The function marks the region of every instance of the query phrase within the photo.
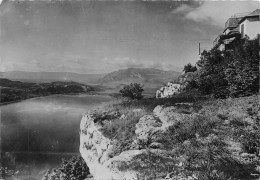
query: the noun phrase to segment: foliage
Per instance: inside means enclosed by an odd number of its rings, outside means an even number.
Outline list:
[[[225,78],[224,70],[226,66],[226,62],[222,52],[217,49],[213,48],[212,50],[208,51],[203,51],[201,55],[201,60],[198,61],[197,64],[200,69],[199,71],[199,75],[198,82],[197,81],[199,91],[204,94],[212,94],[216,97],[220,97],[225,96],[220,90],[222,89],[226,89],[227,84],[228,84]]]
[[[242,139],[242,145],[244,146],[242,146],[245,152],[253,154],[260,155],[259,152],[260,154],[260,128],[259,127],[255,129],[257,130],[252,130],[244,133],[244,135]]]
[[[188,64],[184,66],[184,70],[182,70],[186,73],[191,72],[195,72],[197,70],[196,66],[192,66],[189,62]]]
[[[227,59],[228,57],[230,62],[225,70],[225,79],[227,80],[228,84],[228,88],[230,92],[230,96],[235,97],[242,96],[246,96],[257,93],[259,89],[259,44],[258,40],[250,41],[246,39],[242,39],[244,40],[237,41],[234,47],[227,57]]]
[[[0,165],[0,178],[6,178],[14,175],[18,173],[19,172],[16,172],[13,170],[6,167],[1,167]]]
[[[258,39],[250,40],[246,39],[237,39],[230,44],[228,49],[221,51],[215,48],[208,51],[204,50],[201,55],[201,59],[197,63],[198,68],[199,66],[198,75],[195,83],[192,82],[194,88],[198,88],[199,91],[203,94],[212,94],[216,98],[226,98],[230,96],[232,97],[247,96],[258,93],[259,87],[259,48]]]
[[[195,79],[193,78],[189,81],[187,81],[187,85],[185,89],[187,90],[185,91],[191,91],[198,88],[198,85]]]
[[[206,138],[201,137],[190,139],[189,143],[185,143],[179,146],[175,152],[177,156],[187,157],[182,161],[183,165],[183,169],[195,175],[197,179],[206,180],[220,180],[233,178],[238,177],[245,177],[250,175],[247,169],[243,163],[239,162],[235,159],[233,157],[229,150],[228,151],[227,145],[220,137],[214,134],[209,134]]]
[[[132,99],[136,99],[138,100],[143,98],[142,93],[144,90],[142,86],[140,84],[136,83],[132,83],[129,85],[127,85],[123,87],[124,88],[119,91],[122,95],[124,97],[126,97]]]
[[[49,169],[47,172],[44,176],[42,180],[57,180],[55,179],[62,180],[82,180],[86,178],[89,173],[89,169],[82,157],[78,156],[75,156],[68,160],[63,159],[61,165],[57,168],[52,171],[52,173]]]

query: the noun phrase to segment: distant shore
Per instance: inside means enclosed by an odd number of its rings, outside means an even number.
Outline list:
[[[110,93],[106,93],[92,92],[88,92],[84,93],[73,93],[59,94],[55,94],[43,95],[34,97],[30,97],[25,99],[21,99],[19,100],[6,102],[0,103],[0,106],[2,106],[15,103],[22,102],[22,101],[35,99],[43,97],[47,97],[61,95],[65,96],[66,95],[105,95],[113,97],[115,97],[114,95]]]

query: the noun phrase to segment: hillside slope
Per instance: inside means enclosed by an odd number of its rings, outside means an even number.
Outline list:
[[[119,89],[123,87],[124,85],[132,83],[138,83],[144,85],[145,92],[149,91],[153,91],[153,92],[160,87],[170,81],[173,81],[178,78],[178,77],[181,73],[180,72],[170,71],[163,71],[158,69],[150,68],[127,68],[129,69],[124,69],[113,72],[106,75],[102,78],[98,80],[98,83],[106,87]]]
[[[236,180],[241,179],[259,179],[260,175],[260,170],[259,165],[260,161],[259,142],[260,133],[258,96],[245,97],[234,99],[197,101],[192,97],[188,98],[185,96],[176,96],[171,99],[160,100],[156,99],[149,99],[131,102],[120,102],[117,104],[109,104],[107,107],[103,106],[96,110],[88,112],[83,117],[80,126],[80,151],[82,156],[86,162],[94,179],[127,179],[131,180],[144,179],[154,179],[158,180],[167,179],[176,180],[217,179],[221,180],[228,179]]]

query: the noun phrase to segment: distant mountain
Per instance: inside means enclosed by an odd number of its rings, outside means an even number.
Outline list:
[[[102,78],[98,80],[98,83],[108,87],[116,87],[120,88],[122,86],[126,84],[134,83],[134,82],[142,84],[147,88],[156,88],[161,86],[170,81],[173,81],[178,78],[178,77],[181,73],[180,72],[170,71],[165,71],[157,69],[151,68],[127,68],[129,69],[124,69],[113,72],[106,75]]]
[[[12,80],[16,80],[32,82],[44,82],[63,81],[72,81],[82,83],[93,83],[97,82],[97,80],[101,78],[106,74],[81,74],[69,72],[34,72],[16,71],[12,71],[8,72],[0,72],[0,78],[6,78]]]
[[[0,78],[6,78],[12,80],[27,82],[40,83],[46,82],[48,83],[58,81],[64,82],[68,82],[72,81],[85,84],[96,84],[101,85],[101,88],[107,89],[111,89],[112,91],[116,92],[124,86],[124,85],[136,82],[144,85],[144,89],[149,91],[153,93],[160,87],[170,81],[176,80],[181,73],[174,71],[165,71],[153,68],[127,68],[129,69],[124,69],[116,71],[106,74],[81,74],[69,72],[28,72],[20,71],[0,72]]]

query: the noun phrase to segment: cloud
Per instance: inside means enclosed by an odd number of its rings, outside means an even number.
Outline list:
[[[205,2],[200,5],[200,6],[195,8],[185,4],[176,9],[171,14],[175,14],[179,13],[184,14],[184,18],[198,22],[210,23],[210,24],[223,27],[227,19],[233,15],[239,13],[251,12],[255,10],[260,2],[258,1],[205,1]]]
[[[184,4],[180,6],[171,12],[171,14],[180,14],[178,13],[183,14],[188,13],[194,9],[190,6],[186,4]]]

